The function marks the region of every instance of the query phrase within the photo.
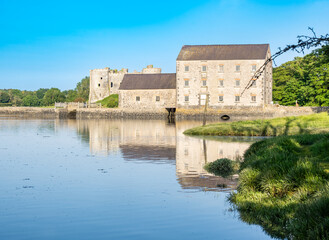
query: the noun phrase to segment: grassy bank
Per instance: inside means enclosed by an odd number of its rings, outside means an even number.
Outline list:
[[[223,122],[194,128],[186,130],[183,134],[192,135],[202,135],[225,136],[268,136],[291,135],[308,133],[309,134],[329,132],[329,115],[326,113],[319,113],[305,116],[293,117],[279,118],[263,120],[242,121],[234,122]]]
[[[101,103],[102,107],[113,108],[118,107],[118,94],[113,94],[99,101],[97,101],[97,103]]]
[[[238,191],[230,196],[230,200],[239,212],[242,220],[251,224],[256,224],[261,225],[266,232],[273,237],[289,239],[329,239],[329,148],[329,134],[316,134],[312,135],[304,134],[306,135],[286,136],[282,136],[261,141],[253,144],[246,152],[244,156],[244,161],[240,167],[240,174]]]

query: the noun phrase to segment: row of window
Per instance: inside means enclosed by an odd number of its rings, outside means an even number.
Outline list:
[[[224,95],[219,95],[218,97],[218,101],[220,102],[224,102]],[[235,102],[240,102],[240,95],[236,95],[235,98]],[[254,102],[256,102],[256,96],[254,95],[251,96],[251,101]],[[183,96],[185,97],[185,102],[189,102],[189,95],[188,95]]]
[[[218,72],[224,73],[224,65],[218,65]],[[235,64],[235,72],[239,72],[241,71],[241,67],[238,63],[236,66]],[[251,71],[255,72],[257,68],[256,64],[252,64],[251,67]],[[202,72],[206,72],[208,67],[206,65],[202,65],[201,70]],[[190,67],[189,65],[185,65],[185,72],[189,72],[190,71]]]
[[[224,81],[225,80],[221,79],[219,80],[218,81],[218,86],[223,87],[224,87]],[[186,79],[184,81],[184,85],[185,87],[189,87],[190,85],[190,80]],[[240,79],[236,79],[235,81],[235,85],[236,87],[240,87]],[[202,86],[207,86],[207,80],[202,80]],[[251,87],[252,85],[252,87],[256,87],[256,80],[253,80],[252,83]]]
[[[136,101],[139,102],[141,100],[140,96],[136,96]],[[160,96],[156,96],[155,100],[158,102],[159,100],[160,102]]]

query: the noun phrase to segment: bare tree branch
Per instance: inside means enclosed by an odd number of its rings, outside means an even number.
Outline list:
[[[260,78],[261,76],[265,71],[268,64],[273,61],[275,64],[275,59],[282,54],[291,50],[299,53],[303,53],[304,55],[304,51],[313,47],[317,47],[329,44],[329,34],[323,35],[322,34],[319,38],[314,31],[314,29],[309,27],[308,29],[310,30],[312,34],[311,36],[301,35],[297,36],[298,42],[297,40],[297,44],[288,45],[284,48],[283,49],[279,48],[277,52],[273,54],[270,58],[268,58],[265,62],[255,73],[251,78],[242,92],[241,95],[242,96],[244,92],[252,86],[253,81],[254,81]]]

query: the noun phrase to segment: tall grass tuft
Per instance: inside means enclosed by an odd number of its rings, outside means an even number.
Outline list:
[[[285,136],[269,139],[254,143],[244,154],[244,161],[240,167],[239,187],[236,193],[232,193],[229,198],[239,212],[241,219],[249,223],[261,225],[267,233],[276,238],[301,239],[329,239],[329,178],[328,169],[325,168],[329,162],[329,134],[318,134],[314,135],[304,134],[306,135]]]

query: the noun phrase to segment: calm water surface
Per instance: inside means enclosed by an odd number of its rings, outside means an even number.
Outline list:
[[[223,138],[207,139],[189,137],[182,134],[185,129],[198,125],[198,122],[179,122],[175,124],[168,124],[164,121],[114,120],[21,120],[0,118],[0,239],[225,239],[270,239],[259,226],[249,225],[239,220],[239,213],[230,210],[231,206],[226,200],[228,195],[236,186],[237,178],[224,179],[208,174],[203,168],[204,164],[222,157],[234,158],[242,154],[252,144],[250,139]]]

